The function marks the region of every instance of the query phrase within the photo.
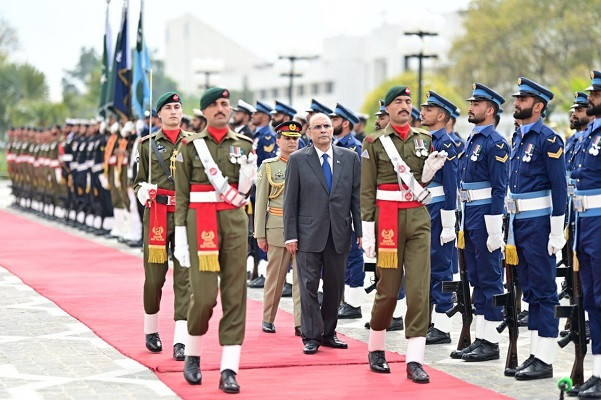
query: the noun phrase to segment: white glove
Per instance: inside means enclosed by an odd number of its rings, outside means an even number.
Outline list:
[[[486,244],[489,252],[493,252],[498,249],[503,250],[505,244],[503,240],[503,234],[502,230],[503,220],[503,214],[497,215],[484,215],[488,236]]]
[[[108,180],[107,175],[103,173],[101,173],[98,177],[100,182],[102,186],[105,190],[109,190],[110,188]]]
[[[564,227],[565,215],[559,216],[550,216],[550,233],[548,243],[548,253],[550,256],[553,255],[559,251],[565,246],[566,242],[564,231]]]
[[[440,213],[441,217],[442,231],[440,237],[441,246],[456,239],[455,225],[456,221],[456,216],[454,210],[447,210],[441,209]]]
[[[188,268],[190,267],[190,256],[188,243],[187,236],[187,228],[184,226],[175,226],[175,244],[173,253],[174,257],[178,260],[181,266]]]
[[[114,186],[115,188],[119,188],[121,187],[120,176],[119,172],[117,168],[116,168],[113,170],[114,174]]]
[[[376,258],[375,243],[375,222],[373,221],[367,222],[369,221],[362,221],[362,247],[367,257],[372,258]]]
[[[145,206],[149,199],[150,199],[149,192],[152,189],[157,189],[157,185],[153,185],[146,182],[142,182],[139,189],[137,193],[137,198],[140,203]]]
[[[241,168],[240,166],[238,185],[238,190],[241,194],[245,195],[251,190],[252,186],[256,181],[257,177],[257,169],[256,165],[257,161],[257,155],[251,152],[248,156],[244,155],[240,156],[240,160]]]
[[[434,176],[437,171],[442,168],[446,160],[448,155],[446,151],[443,150],[439,152],[437,150],[430,153],[427,159],[426,159],[422,173],[422,182],[429,182]]]

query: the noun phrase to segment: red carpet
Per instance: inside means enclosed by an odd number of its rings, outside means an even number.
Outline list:
[[[142,298],[143,272],[141,259],[120,251],[29,220],[0,210],[0,264],[90,328],[99,336],[121,352],[154,370],[158,377],[183,398],[212,398],[226,396],[217,389],[221,354],[217,333],[220,310],[218,305],[203,344],[203,355],[201,362],[204,383],[200,386],[187,385],[182,376],[183,362],[172,361],[171,352],[173,323],[172,316],[173,292],[169,273],[163,296],[160,318],[160,331],[165,350],[160,354],[151,354],[144,348]],[[371,396],[375,398],[389,398],[394,394],[420,399],[430,399],[439,397],[469,399],[494,399],[507,398],[493,392],[464,382],[434,369],[428,368],[432,383],[426,386],[414,384],[405,379],[403,357],[391,352],[387,355],[393,373],[385,375],[371,373],[367,365],[367,347],[365,343],[341,336],[349,345],[348,351],[323,348],[314,356],[303,356],[301,340],[293,335],[293,320],[290,314],[280,311],[276,320],[277,334],[266,334],[261,331],[262,304],[249,299],[247,309],[247,325],[245,341],[242,347],[241,368],[238,378],[242,391],[236,398],[319,398],[344,399]]]

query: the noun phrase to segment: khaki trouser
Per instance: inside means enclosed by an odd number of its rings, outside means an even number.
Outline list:
[[[148,221],[149,215],[149,210],[147,207],[144,212],[143,224],[144,262],[145,277],[143,293],[144,305],[145,314],[154,314],[159,311],[162,294],[162,290],[168,269],[168,262],[162,263],[148,263],[148,246],[147,242],[149,225]],[[174,320],[186,320],[190,300],[189,281],[189,269],[182,267],[177,259],[173,256],[173,278],[174,302]],[[167,213],[167,247],[173,250],[174,242],[174,215],[171,213]]]
[[[429,214],[425,207],[398,210],[398,268],[376,268],[379,279],[373,306],[370,324],[373,330],[380,331],[389,327],[397,301],[403,278],[406,271],[405,284],[407,310],[405,321],[405,334],[407,338],[426,336],[429,323],[430,301],[430,259],[431,223]]]
[[[203,335],[207,332],[210,318],[217,303],[218,289],[221,293],[221,302],[223,315],[219,324],[219,339],[221,345],[242,345],[245,331],[247,282],[246,275],[247,240],[248,236],[248,217],[243,209],[217,211],[220,272],[200,271],[198,266],[196,220],[196,210],[189,208],[187,218],[188,240],[191,260],[190,279],[191,298],[188,313],[188,331],[190,335]]]
[[[268,258],[267,271],[265,280],[263,300],[263,321],[273,323],[275,319],[281,297],[286,275],[290,264],[292,261],[293,275],[293,291],[292,289],[293,304],[294,322],[295,326],[300,326],[301,317],[300,308],[300,293],[297,280],[296,259],[288,251],[285,247],[269,245],[267,254]]]

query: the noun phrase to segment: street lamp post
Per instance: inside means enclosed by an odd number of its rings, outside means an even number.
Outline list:
[[[280,55],[278,58],[281,60],[286,59],[289,61],[290,67],[287,72],[281,72],[280,76],[289,78],[288,95],[288,101],[290,105],[292,105],[293,99],[293,83],[295,77],[301,77],[302,73],[295,71],[295,62],[301,60],[314,60],[318,58],[318,55],[307,56],[285,55]]]
[[[405,55],[405,61],[406,67],[410,58],[418,58],[418,104],[422,104],[422,90],[423,68],[423,59],[433,58],[434,59],[438,58],[438,56],[433,54],[424,54],[424,48],[423,44],[424,40],[424,37],[431,37],[438,36],[438,33],[432,32],[428,32],[420,30],[412,32],[405,32],[404,35],[407,36],[415,36],[419,37],[422,44],[420,48],[418,53]]]
[[[221,72],[224,65],[223,60],[218,59],[206,58],[197,58],[193,60],[192,66],[193,72],[199,75],[197,79],[199,82],[201,76],[204,75],[204,88],[208,90],[211,86],[210,79],[211,75],[215,75]]]

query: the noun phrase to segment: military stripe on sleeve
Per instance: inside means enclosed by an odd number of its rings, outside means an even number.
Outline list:
[[[502,163],[505,163],[506,162],[508,158],[508,154],[507,153],[504,157],[496,156],[495,157],[496,160]]]
[[[551,158],[557,159],[561,156],[563,152],[563,148],[560,147],[558,151],[556,152],[547,152],[548,156]]]

